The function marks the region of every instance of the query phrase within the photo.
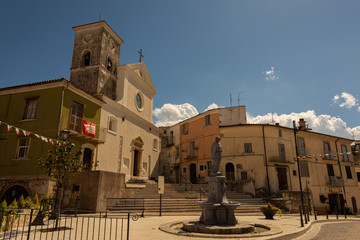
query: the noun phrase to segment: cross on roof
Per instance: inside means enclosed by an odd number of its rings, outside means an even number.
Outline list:
[[[141,59],[145,57],[142,55],[142,49],[139,50],[141,51],[138,51],[139,56],[140,54],[139,58],[139,62],[140,62],[143,60]]]

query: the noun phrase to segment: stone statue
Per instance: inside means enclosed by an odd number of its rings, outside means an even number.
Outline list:
[[[220,163],[222,158],[222,148],[220,142],[221,138],[220,137],[216,137],[214,142],[211,147],[211,156],[212,160],[211,175],[214,176],[221,174],[217,172],[219,172]]]

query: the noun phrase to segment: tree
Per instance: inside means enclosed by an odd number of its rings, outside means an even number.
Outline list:
[[[75,149],[75,144],[67,141],[62,143],[55,145],[53,150],[49,150],[49,151],[45,159],[41,158],[39,162],[41,169],[45,170],[48,176],[52,179],[57,182],[57,191],[64,186],[65,181],[76,175],[78,173],[83,170],[83,165],[80,159],[81,151]],[[63,195],[61,192],[58,196],[58,205],[55,227],[55,229],[58,229],[58,225]]]

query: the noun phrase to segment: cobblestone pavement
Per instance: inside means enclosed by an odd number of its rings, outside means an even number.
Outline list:
[[[360,221],[343,221],[339,222],[332,222],[328,223],[316,224],[305,234],[293,240],[326,240],[330,239],[343,240],[360,240]]]

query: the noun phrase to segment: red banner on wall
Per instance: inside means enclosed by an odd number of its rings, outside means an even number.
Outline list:
[[[83,134],[87,135],[88,136],[95,137],[96,131],[96,124],[82,120],[82,130]]]

